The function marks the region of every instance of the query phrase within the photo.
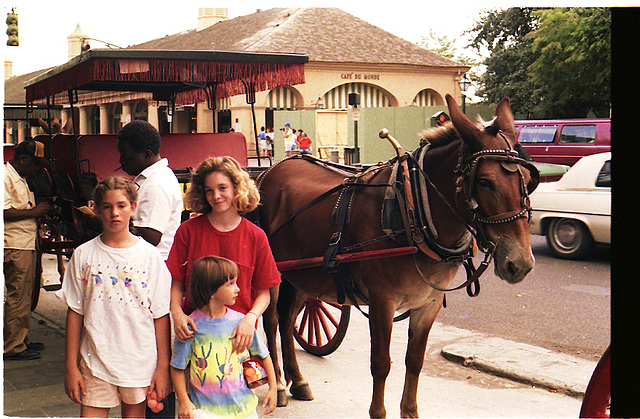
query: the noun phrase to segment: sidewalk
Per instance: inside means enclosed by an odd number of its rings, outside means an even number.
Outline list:
[[[435,323],[429,346],[436,347],[445,343],[441,350],[442,356],[455,362],[493,374],[572,396],[578,410],[580,401],[592,372],[595,367],[595,363],[532,346],[483,335],[462,329]],[[4,414],[10,416],[42,417],[47,416],[78,417],[80,407],[69,400],[64,393],[64,320],[65,306],[53,293],[42,291],[40,304],[32,316],[32,340],[43,342],[46,346],[40,359],[27,361],[10,361],[4,363]],[[366,407],[370,396],[370,387],[360,382],[358,394],[361,403]],[[276,412],[276,417],[286,417],[295,412],[284,410]],[[363,364],[366,369],[368,350],[362,349]],[[339,354],[329,356],[340,364],[345,365]],[[316,402],[304,404],[306,410],[312,411]],[[388,386],[388,398],[399,390]],[[303,370],[310,375],[310,368],[304,366],[304,361],[300,355]],[[422,377],[421,383],[428,382],[432,377]],[[369,371],[362,371],[360,375],[368,378]],[[113,411],[112,416],[117,417],[119,412]],[[321,357],[317,362],[326,362]],[[354,372],[345,371],[348,376]],[[551,416],[564,416],[560,413]],[[452,368],[458,368],[451,362]],[[401,364],[393,368],[402,368]],[[561,394],[552,394],[557,398]],[[430,402],[422,401],[423,405]],[[433,379],[429,385],[433,386]]]
[[[583,395],[596,363],[537,347],[490,336],[436,322],[429,337],[428,352],[419,387],[419,404],[421,416],[455,417],[577,417]],[[31,339],[47,345],[40,359],[25,361],[9,361],[4,363],[4,415],[13,416],[42,417],[46,416],[75,417],[79,416],[79,406],[68,399],[64,390],[64,332],[66,305],[52,293],[42,290],[38,306],[32,317]],[[276,410],[272,417],[366,417],[371,395],[371,379],[369,371],[368,323],[363,316],[352,315],[346,338],[335,353],[325,358],[318,358],[299,350],[298,356],[302,371],[312,386],[317,400],[311,402],[290,401],[288,408]],[[404,378],[404,353],[406,346],[407,321],[394,325],[391,353],[393,363],[386,390],[386,406],[390,417],[397,416],[400,395]],[[507,386],[482,388],[464,381],[467,375],[483,374],[474,370],[479,370],[490,374],[485,381],[495,381],[494,375],[518,382]],[[439,365],[438,374],[433,374],[434,359]],[[118,417],[120,411],[113,409],[111,416]],[[468,374],[458,364],[469,367]],[[45,278],[45,284],[58,281]]]

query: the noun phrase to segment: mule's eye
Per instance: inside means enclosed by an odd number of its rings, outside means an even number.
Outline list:
[[[482,179],[478,179],[478,185],[483,188],[489,189],[493,189],[493,184],[490,180],[481,178]]]

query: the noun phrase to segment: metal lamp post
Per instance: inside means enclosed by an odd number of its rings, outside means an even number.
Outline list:
[[[466,109],[466,97],[465,93],[468,89],[471,83],[471,82],[467,77],[465,72],[459,82],[460,87],[462,92],[461,97],[462,95],[462,112],[465,113]]]

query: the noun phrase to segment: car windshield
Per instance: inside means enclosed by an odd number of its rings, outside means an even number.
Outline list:
[[[611,187],[611,160],[605,162],[598,175],[596,181],[596,187]]]

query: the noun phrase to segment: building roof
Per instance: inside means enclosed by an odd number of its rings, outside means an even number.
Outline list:
[[[4,81],[4,104],[22,104],[26,103],[25,96],[25,90],[24,86],[26,82],[52,69],[54,67],[50,67],[29,73],[10,77]]]
[[[337,8],[317,8],[275,8],[261,11],[220,22],[202,30],[190,30],[132,46],[136,49],[180,49],[288,53],[306,54],[311,62],[331,62],[405,64],[439,67],[465,67],[459,63],[448,59],[397,36]]]

